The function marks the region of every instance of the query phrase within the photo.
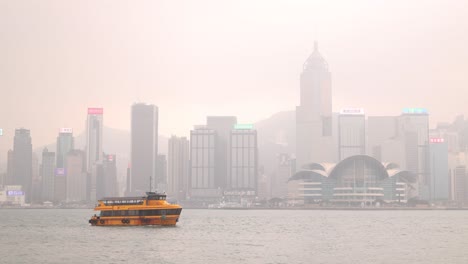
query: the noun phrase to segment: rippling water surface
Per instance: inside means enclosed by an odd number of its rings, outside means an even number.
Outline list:
[[[86,221],[95,213],[91,210],[27,209],[2,209],[0,213],[0,263],[223,263],[420,263],[468,263],[468,211],[329,211],[307,210],[184,210],[177,227],[91,227]]]

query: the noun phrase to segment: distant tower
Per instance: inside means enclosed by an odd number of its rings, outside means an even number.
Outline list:
[[[158,150],[158,108],[154,105],[139,103],[132,105],[131,116],[131,170],[130,193],[133,195],[140,195],[149,190],[149,179],[151,178],[154,185],[156,178],[156,165]]]
[[[168,142],[168,185],[167,189],[170,196],[176,198],[179,200],[187,199],[186,198],[188,192],[189,174],[189,142],[186,137],[180,137],[172,136]]]
[[[303,70],[300,77],[300,104],[296,109],[296,152],[298,168],[309,162],[334,162],[336,159],[336,152],[332,135],[332,100],[331,75],[327,63],[319,52],[317,42],[315,42],[313,52],[303,65]]]
[[[97,164],[102,164],[103,144],[103,108],[88,108],[87,127],[87,133],[86,156],[87,159],[86,164],[87,171],[90,176],[88,185],[90,189],[88,190],[89,194],[89,201],[96,201],[96,174],[97,176],[96,167]]]
[[[257,196],[258,187],[258,155],[257,132],[252,125],[244,124],[238,124],[230,132],[229,146],[230,148],[228,177],[226,189],[224,196],[238,201],[242,198],[253,197]]]
[[[405,108],[399,119],[399,136],[403,139],[404,145],[405,161],[406,169],[414,173],[418,176],[418,188],[415,194],[420,196],[420,198],[428,199],[429,197],[430,186],[429,141],[429,115],[427,109],[423,108]]]
[[[42,201],[47,201],[51,202],[55,200],[55,152],[49,152],[47,148],[45,148],[42,153],[42,164],[41,168],[42,186]]]
[[[56,160],[56,164],[57,168],[64,168],[65,163],[65,159],[68,152],[74,149],[74,143],[73,132],[72,128],[61,128],[59,132],[59,134],[57,138],[57,147],[56,154],[57,152]]]
[[[21,128],[22,129],[16,129],[15,132],[13,152],[13,185],[21,185],[25,194],[25,202],[30,204],[32,197],[32,145],[31,141],[30,130],[25,129]]]
[[[347,109],[342,109],[338,118],[339,119],[338,126],[339,157],[340,161],[347,158],[351,156],[360,155],[366,154],[366,148],[365,143],[366,139],[365,128],[365,115],[363,109],[357,108],[345,108]]]
[[[67,154],[66,161],[66,166],[67,170],[66,172],[67,182],[66,180],[67,188],[66,193],[68,202],[82,202],[87,200],[87,192],[86,188],[87,183],[86,179],[87,177],[85,156],[84,152],[80,150],[72,150]]]

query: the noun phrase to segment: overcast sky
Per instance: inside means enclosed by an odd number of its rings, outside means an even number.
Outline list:
[[[458,114],[468,114],[468,15],[467,1],[348,1],[270,1],[219,1],[115,1],[63,1],[16,1],[1,0],[0,5],[0,125],[5,134],[0,140],[0,160],[4,160],[8,148],[12,148],[14,128],[23,127],[31,129],[34,147],[55,141],[59,127],[72,127],[77,132],[84,130],[87,107],[104,107],[104,126],[129,130],[131,103],[144,102],[156,104],[160,112],[160,135],[187,135],[194,124],[204,124],[207,115],[235,115],[241,123],[255,122],[282,110],[293,110],[299,101],[299,77],[303,63],[312,51],[314,40],[318,40],[320,51],[328,62],[332,73],[333,107],[335,111],[347,106],[363,107],[368,115],[399,115],[403,107],[426,107],[430,110],[432,124],[438,121],[450,121]]]

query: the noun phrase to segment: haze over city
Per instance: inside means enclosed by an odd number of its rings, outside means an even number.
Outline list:
[[[24,127],[30,129],[36,147],[54,142],[59,127],[72,127],[77,134],[85,130],[86,107],[104,107],[106,127],[130,130],[130,106],[135,102],[153,103],[159,107],[159,134],[168,136],[174,134],[187,136],[193,125],[204,123],[206,115],[235,115],[241,123],[253,123],[285,110],[293,110],[299,101],[299,76],[304,62],[313,50],[313,41],[318,40],[320,50],[329,64],[333,82],[333,111],[349,106],[362,107],[372,115],[398,115],[403,107],[424,107],[429,110],[431,127],[440,121],[451,122],[457,114],[468,114],[465,102],[468,95],[466,70],[468,66],[467,5],[465,1],[246,1],[227,2],[211,1],[143,1],[131,4],[125,1],[40,1],[1,1],[0,6],[0,76],[1,97],[0,126],[5,134],[0,140],[0,160],[5,161],[5,152],[11,148],[15,128]]]

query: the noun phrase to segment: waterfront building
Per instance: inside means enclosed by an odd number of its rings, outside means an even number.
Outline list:
[[[271,197],[278,198],[286,198],[288,194],[288,181],[291,176],[295,173],[294,163],[294,159],[292,159],[291,155],[286,153],[282,153],[278,155],[277,162],[277,167],[276,171],[272,176],[270,180],[271,182],[270,186],[271,188]]]
[[[97,177],[96,165],[101,164],[103,151],[102,147],[103,143],[103,108],[88,108],[86,136],[86,170],[89,174],[89,181],[87,187],[88,198],[91,202],[96,200],[96,175]]]
[[[5,206],[24,206],[26,205],[25,198],[25,193],[23,190],[21,185],[3,185],[5,186],[0,186],[0,205]]]
[[[395,160],[394,157],[387,157],[384,159],[382,158],[383,154],[381,153],[387,151],[382,145],[392,145],[392,141],[397,137],[398,133],[398,118],[393,116],[369,116],[367,122],[368,131],[367,135],[368,141],[368,148],[367,153],[371,156],[380,161],[385,160]],[[399,153],[391,156],[396,156],[400,155]],[[389,142],[391,144],[384,144]],[[404,164],[398,163],[402,166]]]
[[[399,135],[402,139],[405,147],[404,151],[405,155],[405,169],[411,171],[417,175],[418,182],[415,186],[415,195],[427,199],[430,187],[429,140],[429,121],[427,108],[405,108],[399,119]]]
[[[332,108],[332,101],[331,74],[328,68],[328,64],[319,52],[317,43],[315,43],[313,52],[304,64],[300,79],[300,104],[296,109],[296,147],[297,165],[299,169],[305,164],[311,162],[334,162],[337,158],[337,152],[335,142],[333,135]]]
[[[67,186],[66,179],[66,159],[67,155],[70,151],[74,149],[74,145],[73,128],[60,128],[58,137],[57,138],[56,161],[55,180],[54,179],[55,185],[54,189],[55,197],[55,202],[65,202],[67,198],[66,193]]]
[[[448,151],[448,145],[444,138],[430,138],[429,150],[430,156],[429,160],[430,166],[430,178],[429,182],[430,190],[428,200],[442,200],[446,201],[450,199],[450,185],[449,174]]]
[[[253,129],[253,125],[236,124],[230,133],[229,144],[229,153],[228,166],[229,168],[227,182],[224,192],[224,197],[229,200],[233,200],[240,203],[242,199],[251,200],[257,195],[258,177],[258,156],[257,131]]]
[[[66,161],[66,173],[67,181],[66,179],[67,188],[66,192],[67,198],[67,202],[82,202],[87,201],[88,196],[87,191],[87,184],[88,174],[86,168],[86,164],[85,153],[80,150],[72,150],[67,154]]]
[[[190,184],[190,198],[193,200],[216,200],[222,197],[221,189],[215,184],[215,157],[216,143],[219,141],[215,141],[217,134],[215,130],[204,127],[198,127],[190,132],[190,175],[191,179]]]
[[[214,164],[215,162],[214,175],[215,175],[214,182],[216,188],[223,189],[227,187],[227,183],[229,172],[229,168],[228,164],[230,152],[229,146],[230,134],[232,130],[237,122],[237,118],[233,116],[208,116],[206,128],[216,131],[215,143]]]
[[[118,194],[117,174],[116,155],[114,154],[103,154],[103,163],[97,166],[98,170],[97,177],[97,198],[100,199],[104,197],[110,197],[117,196]]]
[[[5,183],[6,185],[15,183],[14,182],[14,172],[13,174],[14,166],[14,154],[13,150],[9,149],[7,153],[7,169]]]
[[[467,178],[468,176],[465,164],[464,165],[456,166],[453,171],[454,187],[454,192],[453,197],[455,202],[459,205],[464,205],[467,201],[468,203],[468,180]]]
[[[132,105],[131,114],[131,152],[130,189],[130,195],[142,195],[149,190],[150,178],[154,185],[156,178],[156,163],[158,151],[158,108],[154,105],[139,103]]]
[[[32,149],[32,142],[30,132],[30,130],[21,128],[15,130],[14,142],[13,153],[13,175],[11,185],[18,185],[22,186],[22,190],[25,194],[25,203],[31,203],[32,199],[32,164],[33,160]]]
[[[366,151],[366,143],[365,145],[366,137],[365,128],[366,124],[365,115],[363,109],[359,108],[346,108],[341,110],[339,117],[339,128],[338,141],[339,161],[343,160],[348,157],[358,155],[364,155]]]
[[[43,202],[47,201],[52,202],[55,200],[55,152],[49,152],[47,148],[45,148],[42,153],[42,164],[41,168],[42,188],[42,200]]]
[[[326,163],[310,163],[291,177],[289,181],[297,181],[297,188],[295,194],[291,192],[288,196],[296,199],[300,196],[305,204],[310,204],[329,203],[343,205],[362,206],[384,202],[406,202],[408,190],[411,189],[416,181],[416,175],[409,171],[399,169],[398,165],[394,163],[382,163],[372,157],[365,155],[350,156],[336,164]]]
[[[168,183],[167,192],[169,196],[175,198],[179,200],[184,200],[187,198],[189,183],[189,140],[185,137],[180,137],[172,136],[168,141]]]
[[[167,188],[167,162],[166,155],[159,154],[157,155],[156,166],[156,178],[154,186],[158,192],[166,192]]]
[[[65,168],[65,160],[67,153],[73,149],[74,149],[74,143],[73,130],[70,128],[62,128],[59,130],[59,134],[57,138],[56,161],[56,167],[59,168]]]

